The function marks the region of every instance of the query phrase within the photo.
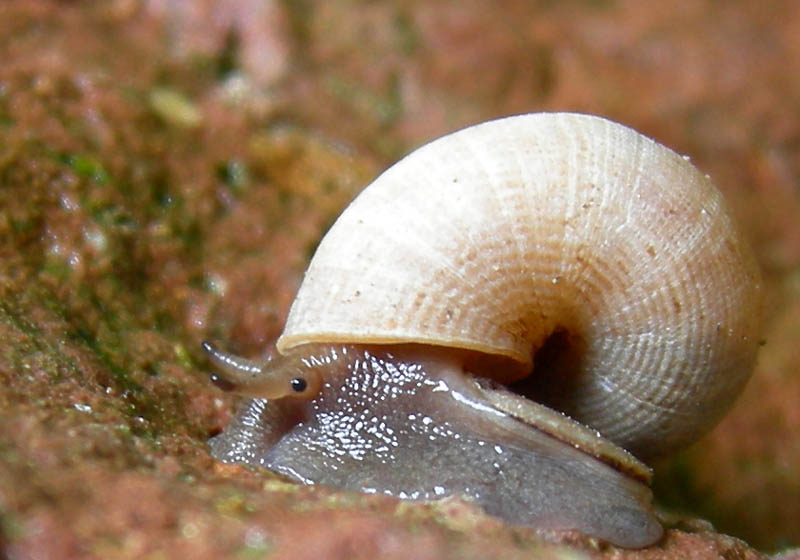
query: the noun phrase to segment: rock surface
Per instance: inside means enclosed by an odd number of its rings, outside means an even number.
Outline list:
[[[767,553],[800,545],[800,367],[800,151],[800,74],[789,69],[800,56],[800,5],[793,2],[656,5],[638,2],[450,2],[352,3],[115,0],[103,3],[0,3],[0,369],[0,557],[17,558],[760,558]],[[628,124],[679,150],[712,175],[752,237],[764,269],[769,298],[763,348],[756,374],[735,410],[713,433],[679,456],[657,466],[655,491],[669,529],[663,543],[643,551],[622,551],[584,537],[508,527],[459,500],[421,505],[292,484],[273,474],[217,464],[208,455],[204,441],[224,426],[237,403],[209,385],[200,340],[224,340],[231,351],[255,356],[274,341],[315,243],[344,205],[384,166],[423,141],[472,122],[515,112],[567,109],[601,114]]]

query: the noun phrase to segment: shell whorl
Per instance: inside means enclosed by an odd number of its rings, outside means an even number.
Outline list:
[[[631,129],[595,116],[556,113],[523,115],[492,121],[462,130],[426,144],[384,172],[354,200],[323,239],[307,271],[277,345],[280,351],[311,342],[418,343],[473,350],[531,365],[535,352],[554,331],[566,331],[579,342],[580,353],[566,389],[550,396],[562,410],[642,457],[660,454],[691,441],[714,424],[744,386],[754,363],[760,307],[759,273],[753,255],[730,217],[720,193],[686,159]]]

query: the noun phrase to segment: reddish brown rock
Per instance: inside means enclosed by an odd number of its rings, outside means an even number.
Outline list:
[[[272,344],[316,241],[345,204],[377,171],[411,146],[467,123],[514,112],[561,109],[595,112],[625,122],[687,154],[716,180],[754,241],[763,267],[769,299],[762,352],[756,374],[735,410],[711,435],[656,470],[656,496],[665,509],[712,520],[715,527],[770,553],[800,542],[800,405],[800,352],[800,118],[796,113],[800,74],[790,70],[800,56],[798,4],[792,2],[707,4],[688,0],[662,7],[640,2],[427,2],[354,4],[350,2],[172,3],[119,0],[105,3],[21,2],[0,4],[0,375],[0,545],[8,558],[276,557],[290,558],[760,558],[755,549],[700,522],[672,522],[662,543],[645,551],[621,551],[584,537],[508,527],[457,499],[431,506],[294,485],[272,474],[216,464],[209,458],[204,441],[228,422],[235,403],[209,385],[199,343],[204,337],[224,340],[232,351],[254,355]]]

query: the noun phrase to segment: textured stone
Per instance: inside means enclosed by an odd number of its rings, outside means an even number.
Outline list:
[[[800,143],[796,107],[800,74],[787,70],[800,56],[800,5],[792,2],[708,4],[686,0],[664,7],[642,2],[555,2],[503,1],[368,3],[269,2],[260,24],[233,10],[231,2],[169,3],[118,0],[102,3],[17,2],[0,4],[0,347],[0,553],[10,558],[274,557],[279,558],[759,558],[743,541],[717,533],[703,522],[670,521],[665,541],[645,551],[620,551],[578,535],[541,533],[506,526],[459,500],[427,505],[294,485],[269,473],[218,465],[209,456],[204,442],[229,420],[235,403],[209,385],[199,343],[206,338],[225,340],[232,351],[256,356],[275,339],[313,246],[341,208],[378,170],[414,145],[470,122],[515,112],[555,109],[596,112],[632,126],[686,154],[715,178],[755,243],[770,296],[763,346],[756,375],[733,413],[708,437],[656,469],[656,495],[663,508],[702,518],[768,552],[800,543],[800,430],[798,337],[800,333]],[[156,88],[164,88],[199,116],[191,128],[164,116],[150,102]],[[214,23],[195,14],[223,14]]]

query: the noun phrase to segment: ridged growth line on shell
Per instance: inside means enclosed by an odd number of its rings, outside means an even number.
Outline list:
[[[563,330],[579,342],[578,366],[562,389],[548,389],[542,398],[642,457],[668,451],[693,439],[714,424],[745,383],[754,361],[759,313],[759,276],[754,260],[712,183],[681,156],[624,126],[596,117],[573,114],[530,114],[492,121],[462,130],[426,144],[387,170],[356,198],[323,239],[307,271],[277,347],[282,351],[310,342],[417,343],[474,350],[532,364],[535,352],[553,332]]]

